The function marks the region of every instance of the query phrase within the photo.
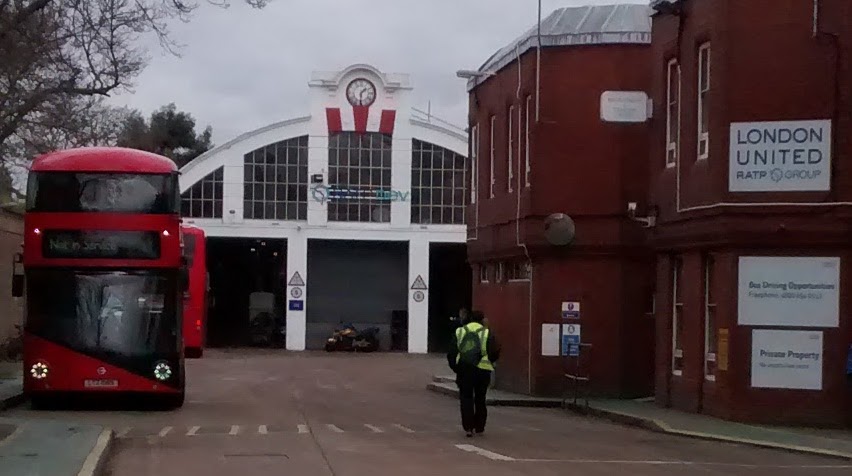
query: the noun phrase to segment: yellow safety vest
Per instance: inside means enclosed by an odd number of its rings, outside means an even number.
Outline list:
[[[480,329],[485,328],[481,335],[481,347],[482,358],[477,367],[480,369],[490,371],[494,371],[494,367],[491,361],[489,360],[487,350],[487,342],[491,331],[478,322],[473,322],[456,329],[456,339],[457,347],[460,345],[465,332],[478,332]],[[460,359],[460,354],[456,356],[456,363],[459,363]]]

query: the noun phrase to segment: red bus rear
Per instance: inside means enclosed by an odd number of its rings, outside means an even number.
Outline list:
[[[182,225],[184,253],[189,271],[189,287],[184,296],[184,322],[183,327],[185,354],[187,358],[200,358],[203,354],[206,331],[206,320],[208,309],[209,281],[206,263],[206,238],[202,229],[192,226]]]
[[[29,172],[22,261],[25,276],[14,276],[14,293],[20,296],[26,287],[26,316],[24,328],[24,391],[36,407],[59,396],[108,394],[112,396],[139,394],[157,399],[173,407],[183,405],[185,387],[182,336],[182,297],[187,278],[180,243],[180,202],[177,166],[167,158],[140,151],[117,148],[82,148],[51,153],[35,159]]]

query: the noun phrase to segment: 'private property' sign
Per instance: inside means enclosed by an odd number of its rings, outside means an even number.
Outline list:
[[[831,163],[831,142],[832,124],[830,120],[814,120],[810,121],[790,121],[731,123],[730,130],[729,189],[733,192],[830,191]]]

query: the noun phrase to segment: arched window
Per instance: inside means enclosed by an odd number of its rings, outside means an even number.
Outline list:
[[[412,195],[411,222],[417,224],[465,224],[466,167],[467,159],[461,155],[442,147],[413,138],[412,151]]]
[[[344,132],[332,135],[329,139],[329,172],[327,197],[328,201],[328,220],[348,222],[391,222],[391,201],[401,198],[391,191],[391,169],[392,137],[381,133],[362,133]]]
[[[302,136],[267,145],[244,155],[244,216],[248,219],[275,220],[307,220],[308,149],[308,136]]]
[[[222,218],[223,214],[223,167],[219,167],[192,186],[185,192],[181,196],[181,202],[182,216],[192,218]]]

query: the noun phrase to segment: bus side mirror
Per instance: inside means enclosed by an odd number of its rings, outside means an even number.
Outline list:
[[[13,260],[12,273],[12,296],[16,298],[22,297],[24,293],[24,275],[22,272],[18,272],[19,265],[23,262],[23,257],[20,253],[16,253]]]

